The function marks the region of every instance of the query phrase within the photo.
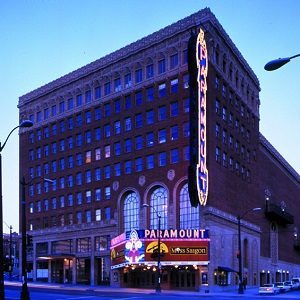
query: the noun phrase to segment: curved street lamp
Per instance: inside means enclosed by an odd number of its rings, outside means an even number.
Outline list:
[[[156,279],[157,277],[156,288],[156,292],[159,293],[161,292],[161,261],[161,246],[160,248],[161,240],[160,234],[161,226],[161,215],[155,208],[155,207],[148,204],[143,204],[142,207],[146,207],[149,208],[151,207],[156,214],[158,219],[158,247],[157,266],[157,274]]]
[[[268,71],[272,71],[277,69],[288,63],[292,59],[300,56],[300,54],[296,54],[298,55],[290,56],[292,57],[280,58],[276,59],[269,62],[264,66],[264,69]]]
[[[241,219],[245,217],[246,215],[247,214],[252,211],[259,211],[263,208],[257,207],[256,208],[252,208],[248,210],[241,215],[239,215],[237,216],[238,224],[238,255],[239,273],[239,287],[238,292],[239,294],[243,294],[244,293],[243,280],[242,260],[241,245]]]
[[[44,180],[42,181],[53,183],[54,181],[50,179],[39,176],[34,177],[26,183],[25,178],[23,175],[21,182],[20,180],[20,183],[22,186],[21,211],[22,213],[22,288],[20,296],[20,300],[30,300],[30,296],[29,294],[27,282],[28,282],[27,277],[27,244],[26,237],[27,239],[26,217],[26,208],[25,187],[32,184],[34,180],[39,179]]]
[[[0,298],[1,300],[5,300],[4,285],[4,269],[3,258],[4,254],[3,243],[3,212],[2,197],[3,199],[2,190],[2,156],[1,154],[11,134],[18,128],[27,127],[31,127],[33,126],[33,122],[29,120],[25,120],[22,122],[17,126],[12,129],[5,140],[5,141],[2,145],[0,141]]]

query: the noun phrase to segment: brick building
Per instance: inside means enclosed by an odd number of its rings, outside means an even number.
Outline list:
[[[34,127],[20,130],[20,176],[24,176],[29,184],[26,191],[27,229],[33,237],[33,248],[27,255],[32,267],[31,276],[34,281],[85,283],[93,285],[106,284],[147,288],[155,286],[155,261],[153,248],[157,245],[158,216],[161,221],[161,238],[164,255],[161,259],[162,288],[177,289],[221,289],[235,286],[238,282],[238,249],[237,216],[241,216],[242,258],[242,269],[249,286],[286,279],[300,274],[300,256],[297,232],[300,222],[297,218],[300,177],[259,131],[259,80],[216,18],[208,8],[194,14],[20,97],[19,102],[20,119],[32,119]],[[188,189],[188,168],[190,164],[190,89],[188,61],[188,44],[192,31],[199,31],[201,26],[207,46],[206,136],[205,160],[209,181],[206,205],[191,206]],[[133,244],[139,245],[138,256],[131,257]],[[41,177],[54,179],[52,186]],[[262,212],[251,212],[256,207],[262,208]]]

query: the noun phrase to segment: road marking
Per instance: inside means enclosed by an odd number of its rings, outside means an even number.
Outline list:
[[[81,297],[64,298],[58,298],[55,300],[72,300],[85,299],[89,299],[96,298],[96,296],[83,296]]]

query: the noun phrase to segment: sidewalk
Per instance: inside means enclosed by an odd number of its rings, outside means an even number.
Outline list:
[[[29,282],[28,284],[29,290],[30,288],[39,289],[49,289],[70,291],[93,292],[101,295],[102,292],[120,293],[124,294],[128,293],[145,294],[151,295],[156,293],[155,289],[122,288],[118,288],[107,286],[95,286],[81,285],[61,284],[57,284],[37,282]],[[258,287],[250,287],[244,290],[244,294],[238,294],[238,290],[225,291],[213,292],[209,291],[208,293],[204,290],[199,292],[195,291],[169,290],[161,290],[161,297],[168,295],[177,296],[183,295],[187,297],[190,296],[199,296],[203,297],[212,298],[216,296],[228,297],[230,299],[238,297],[252,296],[250,297],[254,298],[259,297],[261,300],[264,295],[260,295],[258,292]],[[279,295],[268,295],[267,297],[268,299],[273,298],[278,300],[283,299],[300,299],[298,292],[289,292],[287,293],[283,293]],[[18,281],[5,281],[5,286],[10,286],[21,287],[22,283]]]
[[[107,286],[97,286],[79,285],[63,284],[59,284],[36,282],[28,282],[28,287],[30,288],[41,289],[45,288],[49,289],[62,290],[68,290],[88,291],[92,291],[97,293],[106,292],[122,293],[122,294],[126,293],[149,294],[154,294],[157,292],[153,289],[127,288],[118,288]],[[238,294],[237,290],[214,292],[208,292],[204,290],[199,292],[195,291],[173,290],[162,290],[160,295],[172,295],[199,296],[212,297],[218,295],[229,297],[242,297],[245,295],[258,296],[262,297],[258,293],[258,288],[257,287],[253,288],[249,288],[244,291],[244,294]],[[22,283],[18,281],[5,281],[5,285],[10,286],[21,287]]]

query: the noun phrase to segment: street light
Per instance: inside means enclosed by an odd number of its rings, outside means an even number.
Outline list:
[[[246,215],[247,214],[252,211],[259,211],[263,208],[257,207],[248,210],[241,215],[237,216],[238,224],[238,254],[239,272],[239,287],[238,292],[239,294],[243,294],[244,293],[242,268],[242,264],[241,239],[241,219],[245,217]]]
[[[280,58],[276,59],[269,62],[264,66],[264,69],[267,71],[272,71],[277,69],[281,67],[287,63],[292,59],[300,56],[300,54],[296,54],[298,55],[290,56],[292,57]]]
[[[147,207],[147,208],[151,207],[156,214],[158,219],[158,252],[157,261],[156,280],[157,278],[156,287],[156,292],[159,293],[161,292],[161,265],[160,267],[161,261],[160,263],[161,257],[161,239],[160,235],[161,223],[161,215],[155,208],[155,207],[148,204],[143,204],[142,207]]]
[[[4,220],[4,223],[10,231],[9,249],[9,280],[12,281],[12,274],[13,268],[12,251],[12,229],[13,229],[12,225],[9,226]]]
[[[33,124],[30,120],[26,120],[22,122],[17,126],[11,130],[6,139],[3,145],[2,145],[0,141],[0,298],[1,300],[5,300],[4,285],[4,266],[3,261],[4,257],[3,240],[3,218],[2,197],[3,199],[2,190],[2,156],[1,154],[11,134],[18,128],[25,127],[29,127],[33,126]]]
[[[54,181],[50,179],[39,176],[33,178],[28,182],[25,181],[25,177],[23,176],[21,181],[19,182],[22,186],[21,210],[22,216],[22,269],[22,288],[20,298],[20,300],[30,300],[30,297],[28,289],[27,280],[27,243],[26,238],[27,238],[26,217],[26,206],[25,187],[31,184],[36,179],[41,179],[47,182],[53,183]]]

